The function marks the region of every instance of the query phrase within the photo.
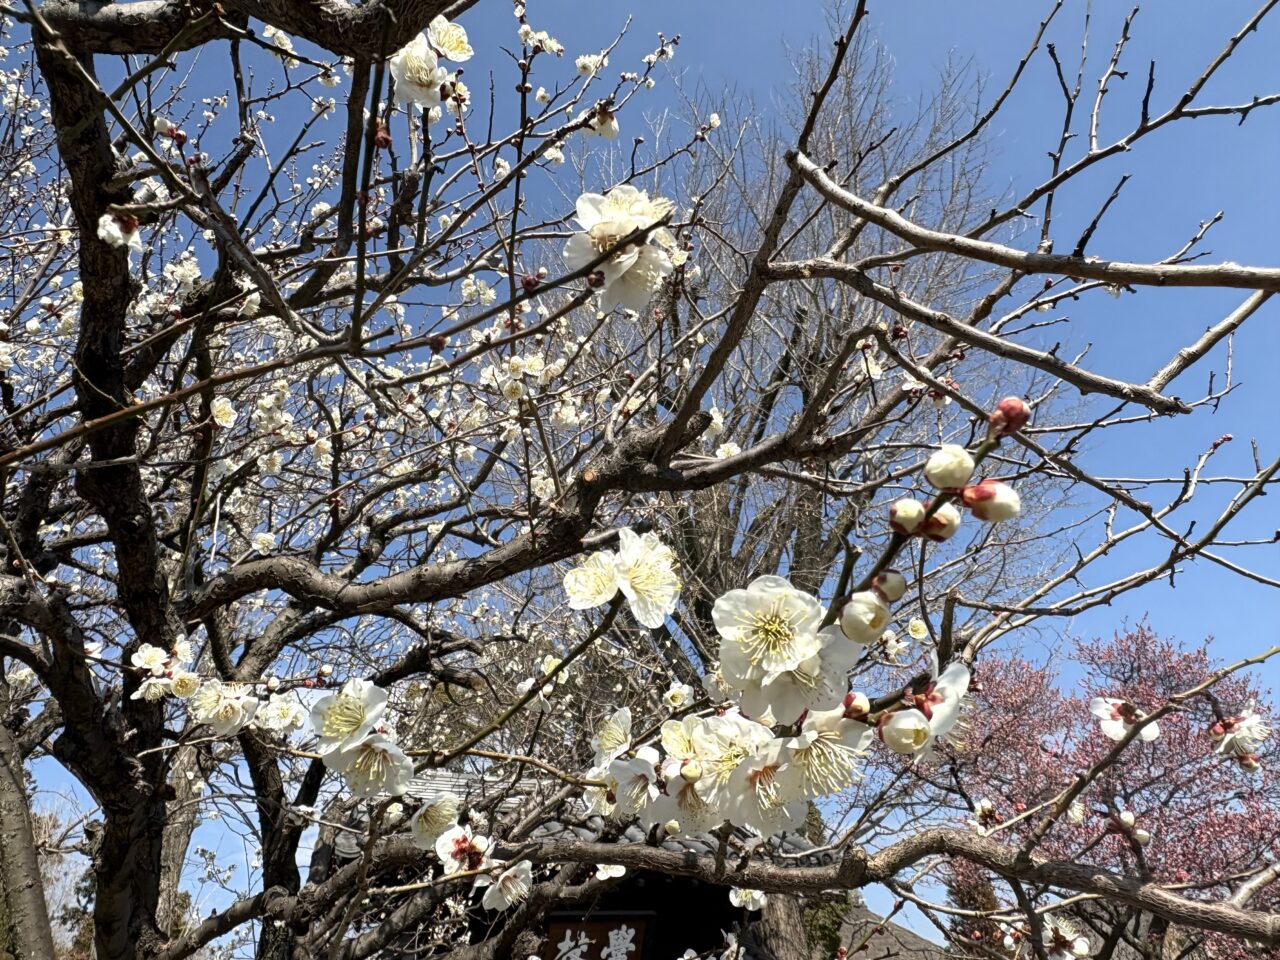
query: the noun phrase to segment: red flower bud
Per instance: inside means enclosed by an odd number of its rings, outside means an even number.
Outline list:
[[[989,423],[994,433],[998,435],[1008,435],[1016,432],[1026,425],[1030,418],[1031,412],[1029,405],[1020,397],[1012,396],[1005,398],[998,403],[989,418]]]

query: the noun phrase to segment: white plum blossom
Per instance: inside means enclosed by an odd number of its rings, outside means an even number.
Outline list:
[[[579,610],[595,608],[609,602],[617,593],[617,554],[611,551],[598,551],[589,555],[585,561],[565,574],[563,582],[570,609]]]
[[[487,837],[473,833],[469,826],[455,825],[439,836],[435,844],[435,851],[442,863],[446,874],[481,870],[491,865],[492,861],[488,855],[491,844]]]
[[[310,715],[311,725],[319,741],[317,752],[324,754],[354,745],[371,733],[381,720],[387,706],[388,698],[387,692],[366,679],[352,678],[338,691],[320,698],[313,706]]]
[[[196,722],[208,724],[218,737],[233,736],[254,720],[260,701],[249,693],[249,688],[241,684],[226,684],[214,678],[201,683],[200,689],[187,701]]]
[[[1090,702],[1089,707],[1090,713],[1100,721],[1100,727],[1104,735],[1113,740],[1119,741],[1125,737],[1129,729],[1144,719],[1146,715],[1129,701],[1115,698],[1103,697],[1095,697]],[[1152,722],[1145,725],[1139,733],[1139,738],[1145,742],[1155,741],[1160,736],[1159,723]]]
[[[758,911],[763,909],[767,902],[767,895],[762,891],[750,889],[731,887],[729,893],[729,898],[732,905],[749,911]]]
[[[891,528],[898,534],[906,536],[916,533],[920,526],[925,520],[926,507],[918,501],[910,498],[903,498],[892,504],[889,511]]]
[[[1209,732],[1211,737],[1215,742],[1215,749],[1218,753],[1240,757],[1255,754],[1263,742],[1267,740],[1271,733],[1270,727],[1257,712],[1252,700],[1239,714],[1224,718],[1211,726]]]
[[[584,54],[575,59],[575,68],[580,76],[593,77],[604,67],[608,65],[608,57],[602,53],[600,54]]]
[[[878,729],[878,734],[883,743],[894,752],[907,755],[922,753],[930,744],[932,737],[928,719],[918,710],[912,708],[894,712],[882,721]]]
[[[731,773],[726,784],[727,803],[725,811],[735,825],[750,827],[766,837],[783,831],[796,829],[803,823],[807,812],[807,804],[802,800],[798,771],[790,765],[791,752],[785,739],[771,739],[747,756]]]
[[[682,709],[694,701],[694,689],[689,685],[675,681],[664,693],[662,699],[665,706],[673,711]]]
[[[307,711],[295,696],[290,694],[272,693],[265,703],[261,704],[255,717],[254,725],[259,728],[283,734],[287,734],[303,727],[307,719]]]
[[[727,459],[738,455],[742,452],[742,448],[735,442],[731,441],[727,441],[716,447],[715,456],[719,459]]]
[[[614,712],[601,726],[592,739],[591,745],[595,753],[595,762],[597,766],[606,765],[627,751],[630,747],[632,718],[630,708],[625,706]]]
[[[1080,960],[1090,955],[1091,950],[1088,938],[1080,935],[1074,924],[1068,919],[1057,914],[1053,914],[1045,918],[1043,923],[1042,938],[1045,954],[1049,960]]]
[[[136,218],[125,214],[103,214],[98,221],[97,234],[100,239],[114,247],[140,252],[144,250],[139,228],[139,223]]]
[[[414,814],[410,822],[410,828],[414,844],[421,849],[434,850],[437,841],[446,831],[456,825],[459,809],[459,798],[451,792],[442,792],[426,801]]]
[[[786,741],[790,753],[789,768],[802,795],[812,797],[828,795],[851,786],[860,776],[859,763],[875,737],[870,727],[858,720],[848,718],[844,706],[829,710],[812,712],[806,716],[799,735]]]
[[[454,62],[465,62],[473,57],[474,51],[470,44],[465,30],[461,25],[449,22],[443,15],[438,15],[429,23],[426,35],[430,45],[438,56]]]
[[[621,877],[625,875],[627,871],[625,866],[613,864],[597,864],[595,875],[596,879],[601,880],[613,879]]]
[[[166,671],[170,656],[168,652],[151,644],[144,643],[130,657],[131,664],[138,669],[146,671],[155,677],[163,676]]]
[[[211,417],[216,425],[224,429],[228,429],[234,426],[237,420],[237,413],[230,400],[225,397],[216,397],[211,405]]]
[[[571,236],[564,248],[563,257],[571,269],[584,269],[612,250],[612,255],[594,268],[600,277],[600,310],[607,312],[619,305],[634,311],[642,311],[674,266],[666,248],[673,243],[665,228],[654,228],[673,210],[671,201],[661,198],[650,199],[647,193],[627,184],[614,187],[607,195],[584,193],[576,203],[577,221],[583,230]],[[650,231],[646,239],[621,245],[626,238],[644,230]]]
[[[732,687],[740,688],[748,681],[756,680],[767,683],[784,671],[792,670],[818,653],[822,643],[817,633],[824,610],[816,598],[793,587],[788,580],[776,576],[766,575],[757,578],[745,589],[730,590],[716,600],[712,610],[712,619],[721,637],[720,658],[722,674]]]
[[[349,790],[358,797],[371,798],[383,792],[393,796],[402,796],[409,787],[413,774],[413,763],[386,734],[372,733],[359,742],[324,754],[323,761],[326,766],[342,774]]]
[[[395,95],[399,104],[416,104],[420,109],[429,110],[439,106],[441,101],[441,88],[448,79],[448,72],[439,65],[437,56],[427,35],[419,34],[389,59],[390,70],[395,82]]]
[[[529,860],[521,860],[498,875],[486,891],[482,899],[482,906],[489,910],[504,910],[526,898],[532,888],[532,866]]]
[[[766,683],[746,680],[740,692],[740,706],[751,716],[762,716],[769,712],[783,722],[793,721],[807,710],[829,707],[841,701],[846,689],[848,675],[865,650],[864,645],[849,641],[837,625],[819,630],[819,649],[815,654],[789,670],[780,671]]]
[[[950,539],[959,529],[962,519],[961,512],[949,501],[941,504],[928,518],[925,522],[923,533],[928,540],[935,542],[943,542]]]
[[[681,585],[676,569],[676,560],[673,552],[652,532],[639,535],[624,527],[619,533],[619,548],[615,567],[618,586],[626,598],[632,614],[641,625],[653,629],[660,628],[675,608]]]
[[[617,785],[615,792],[617,807],[622,814],[638,813],[659,796],[657,768],[660,758],[658,752],[651,747],[643,746],[638,749],[634,757],[629,759],[615,759],[609,763],[609,775]]]

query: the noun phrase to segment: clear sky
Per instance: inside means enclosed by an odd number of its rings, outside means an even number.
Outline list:
[[[1092,241],[1089,253],[1111,259],[1155,260],[1169,255],[1220,209],[1226,214],[1205,242],[1206,260],[1275,265],[1280,259],[1275,233],[1280,203],[1274,172],[1280,159],[1280,108],[1256,110],[1241,127],[1233,117],[1180,121],[1144,139],[1129,153],[1100,164],[1059,196],[1054,235],[1068,250],[1122,174],[1132,176]],[[713,91],[731,87],[767,110],[791,75],[790,51],[814,47],[827,52],[831,36],[822,2],[648,0],[642,4],[531,0],[529,19],[563,40],[568,56],[593,49],[632,15],[631,29],[616,61],[621,69],[652,44],[658,31],[682,36],[674,68]],[[1220,435],[1235,436],[1214,457],[1205,476],[1251,475],[1253,438],[1265,463],[1280,453],[1280,434],[1271,385],[1280,353],[1280,301],[1266,304],[1236,339],[1233,375],[1240,388],[1218,410],[1109,435],[1088,449],[1081,462],[1100,476],[1178,476]],[[895,62],[895,90],[904,114],[934,91],[936,78],[949,61],[965,63],[988,80],[984,106],[1005,83],[1051,4],[1026,0],[872,2],[866,26],[881,39]],[[1069,311],[1071,323],[1048,330],[1045,346],[1061,340],[1066,357],[1092,343],[1087,365],[1109,375],[1145,381],[1176,349],[1225,316],[1247,293],[1181,290],[1087,299]],[[1178,578],[1176,588],[1155,584],[1061,626],[1065,633],[1109,633],[1125,619],[1147,615],[1155,628],[1193,642],[1212,633],[1224,658],[1252,652],[1279,635],[1280,594],[1202,561]],[[1153,114],[1172,104],[1259,6],[1251,0],[1162,0],[1137,14],[1122,66],[1130,76],[1112,81],[1099,132],[1104,143],[1136,124],[1149,60],[1157,60]],[[1051,65],[1042,48],[1017,91],[991,126],[990,187],[1020,193],[1044,179],[1061,124],[1061,98]],[[1206,87],[1201,103],[1239,103],[1280,89],[1274,51],[1280,48],[1280,17],[1271,17]],[[1113,2],[1094,2],[1083,101],[1087,112],[1130,5]],[[1048,34],[1072,76],[1078,61],[1085,3],[1067,2]],[[466,19],[478,49],[503,41],[515,24],[478,6]],[[1236,523],[1255,537],[1280,528],[1280,512],[1273,497],[1255,501]],[[1220,348],[1173,384],[1168,392],[1190,398],[1201,395],[1210,369],[1223,370],[1226,350]],[[1264,545],[1232,556],[1271,577],[1280,576],[1280,547]],[[1182,515],[1204,526],[1236,488],[1221,484],[1197,495],[1203,505]],[[1120,552],[1092,576],[1119,575],[1162,555],[1148,548]],[[1158,505],[1177,491],[1166,484],[1142,496]]]

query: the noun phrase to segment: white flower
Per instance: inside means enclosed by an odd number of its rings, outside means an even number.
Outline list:
[[[708,437],[713,438],[719,436],[725,431],[724,412],[714,405],[710,410],[711,421],[707,428],[706,433]]]
[[[576,118],[580,121],[586,120],[586,124],[583,128],[584,136],[590,137],[597,136],[607,140],[615,140],[620,132],[620,128],[616,113],[599,104],[589,110],[584,111]]]
[[[791,722],[807,710],[828,708],[840,702],[847,688],[847,677],[864,650],[863,645],[849,641],[837,625],[819,631],[819,649],[815,654],[789,670],[780,671],[766,683],[745,681],[739,695],[741,708],[750,715],[759,717],[770,713],[783,722]]]
[[[984,521],[995,522],[1011,519],[1019,515],[1021,508],[1020,498],[1016,491],[1004,483],[990,479],[984,479],[980,483],[964,488],[962,495],[963,502],[975,516]]]
[[[699,762],[701,775],[694,784],[697,793],[702,800],[723,812],[728,796],[726,791],[730,778],[743,762],[772,739],[772,732],[768,727],[738,715],[726,714],[704,718],[692,731],[692,739]]]
[[[388,697],[387,692],[365,679],[351,678],[338,692],[321,697],[312,708],[310,716],[311,725],[319,741],[317,751],[322,754],[345,748],[361,741],[377,726],[386,709]]]
[[[395,93],[398,102],[402,104],[414,103],[424,110],[440,106],[441,88],[448,78],[448,73],[439,63],[428,36],[419,34],[390,58],[390,69],[395,82]]]
[[[736,443],[732,441],[727,441],[717,447],[715,454],[718,459],[725,459],[736,456],[742,452],[741,447]]]
[[[609,764],[609,777],[618,784],[614,792],[618,811],[623,814],[634,814],[640,812],[659,796],[657,769],[659,754],[653,748],[645,746],[638,749],[633,759],[614,759]]]
[[[913,708],[894,712],[879,726],[878,733],[883,743],[896,753],[908,755],[921,753],[929,746],[932,737],[929,722],[920,711]]]
[[[580,76],[592,77],[608,64],[608,57],[603,54],[584,54],[575,59],[575,68]]]
[[[435,841],[435,852],[442,862],[446,874],[481,870],[492,864],[488,854],[490,843],[487,837],[474,834],[469,827],[456,825],[446,831]]]
[[[139,224],[136,218],[125,214],[103,214],[99,219],[97,231],[98,238],[112,246],[140,252],[144,249],[139,229]]]
[[[681,585],[676,569],[676,562],[673,552],[652,531],[639,536],[629,529],[624,528],[619,531],[619,548],[615,567],[618,587],[627,599],[633,616],[643,626],[653,629],[662,627],[667,616],[675,610]]]
[[[673,264],[662,246],[655,243],[631,244],[619,249],[620,241],[637,231],[651,228],[669,214],[672,208],[671,202],[661,198],[651,200],[645,192],[628,185],[618,185],[607,196],[591,193],[584,194],[576,201],[577,219],[583,230],[573,235],[565,245],[563,257],[572,269],[583,269],[607,252],[613,250],[612,256],[596,268],[603,278],[600,307],[604,313],[619,305],[635,311],[643,310],[664,279],[673,271]]]
[[[1090,713],[1099,719],[1102,732],[1110,739],[1118,741],[1124,738],[1130,728],[1147,716],[1129,701],[1113,698],[1098,697],[1091,699],[1089,707]],[[1141,740],[1148,742],[1156,740],[1160,734],[1158,723],[1152,722],[1143,727],[1139,734]]]
[[[1090,945],[1087,937],[1081,936],[1073,923],[1064,917],[1054,914],[1044,919],[1042,934],[1042,940],[1048,960],[1080,960],[1090,955]]]
[[[165,673],[170,656],[168,652],[163,649],[150,644],[143,643],[130,657],[131,664],[138,669],[147,671],[157,678]]]
[[[919,642],[925,640],[929,635],[928,625],[924,620],[918,617],[912,617],[908,624],[908,634],[914,640]]]
[[[371,798],[383,792],[396,796],[403,795],[408,788],[413,775],[413,763],[388,736],[380,733],[372,733],[360,742],[323,754],[323,763],[342,774],[350,791],[358,797]]]
[[[632,718],[630,708],[623,707],[613,713],[600,728],[592,739],[591,745],[595,753],[596,766],[605,765],[625,753],[630,746]]]
[[[278,733],[285,734],[302,728],[308,718],[306,710],[296,697],[290,694],[272,693],[268,699],[259,709],[255,717],[255,726]]]
[[[763,891],[733,887],[729,891],[729,899],[733,906],[742,908],[749,911],[758,911],[763,909],[767,902],[767,896]]]
[[[268,553],[274,549],[278,540],[275,535],[269,532],[258,532],[253,535],[251,542],[253,549],[260,553]]]
[[[253,720],[259,705],[258,699],[249,694],[247,688],[240,684],[225,684],[215,678],[201,684],[200,688],[188,701],[194,719],[198,722],[208,724],[219,737],[232,737]]]
[[[807,715],[798,736],[787,741],[787,746],[791,752],[789,764],[792,775],[796,778],[801,794],[808,797],[818,797],[835,793],[852,785],[860,777],[859,762],[873,739],[872,728],[860,721],[847,718],[843,706],[832,710],[813,712]]]
[[[715,601],[712,612],[712,619],[722,639],[720,650],[721,671],[731,686],[740,687],[747,681],[758,680],[767,683],[784,671],[792,670],[818,653],[821,643],[817,630],[823,615],[823,608],[816,598],[795,588],[784,578],[767,575],[756,579],[745,589],[730,590]]]
[[[975,466],[974,460],[964,447],[954,444],[943,444],[941,448],[931,455],[924,467],[925,478],[935,487],[942,490],[954,490],[964,487],[971,477]]]
[[[1263,742],[1270,736],[1271,729],[1256,711],[1252,700],[1240,714],[1226,718],[1214,724],[1209,731],[1212,739],[1216,741],[1215,749],[1217,753],[1241,756],[1255,753]]]
[[[169,692],[169,682],[167,678],[146,677],[129,699],[134,700],[143,700],[149,703],[155,703],[161,701]]]
[[[482,899],[482,906],[489,910],[504,910],[511,906],[524,900],[529,894],[532,884],[532,867],[530,861],[522,860],[500,873],[486,891]]]
[[[188,699],[198,691],[201,683],[200,677],[194,672],[183,670],[178,670],[173,673],[169,680],[169,693],[177,699]]]
[[[591,609],[609,602],[618,593],[617,554],[611,551],[599,551],[592,554],[581,564],[568,572],[564,577],[563,585],[567,595],[569,608],[576,610]]]
[[[439,56],[454,62],[465,62],[473,56],[474,52],[469,43],[466,31],[461,25],[449,22],[443,15],[437,15],[430,23],[427,30],[427,37],[430,45]]]
[[[226,397],[216,397],[211,405],[211,415],[214,422],[217,426],[226,429],[233,427],[237,419],[237,413],[231,402]]]
[[[859,591],[851,596],[842,609],[840,617],[840,627],[846,637],[858,643],[871,643],[882,634],[889,620],[890,611],[883,601],[873,591]]]
[[[595,874],[596,879],[600,880],[604,880],[621,877],[626,874],[626,867],[622,865],[610,864],[597,864],[597,868]]]
[[[414,844],[421,849],[434,849],[437,841],[443,833],[456,825],[459,808],[459,798],[451,792],[443,792],[428,800],[416,811],[410,823],[410,827]]]
[[[890,661],[896,662],[898,657],[909,651],[910,645],[907,641],[901,640],[894,630],[887,630],[880,636],[880,642],[883,647],[884,656]]]
[[[677,711],[690,704],[694,698],[694,690],[690,685],[674,681],[662,697],[664,705],[670,710]]]
[[[728,796],[727,815],[735,825],[750,827],[766,837],[799,827],[804,821],[808,806],[802,801],[798,772],[790,766],[790,750],[785,739],[771,739],[745,758],[732,772],[725,787]]]
[[[707,124],[708,128],[713,130],[718,128],[721,124],[721,119],[718,113],[713,112],[708,115]]]

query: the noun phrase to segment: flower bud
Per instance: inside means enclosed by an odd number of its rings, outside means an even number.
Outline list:
[[[920,502],[909,498],[904,498],[897,501],[890,506],[890,526],[893,531],[904,536],[908,536],[916,532],[924,518],[925,508]]]
[[[1029,405],[1020,397],[1010,396],[1000,401],[989,417],[989,422],[992,432],[997,435],[1007,435],[1017,432],[1030,420],[1031,412]]]
[[[990,522],[997,522],[1014,518],[1019,515],[1021,507],[1020,498],[1016,491],[1002,482],[991,479],[985,479],[974,485],[965,487],[962,493],[962,501],[979,519]]]
[[[907,709],[890,714],[881,722],[878,733],[881,739],[889,749],[897,753],[907,755],[918,753],[928,746],[932,738],[929,722],[917,709]]]
[[[858,643],[867,644],[876,640],[883,631],[889,620],[889,610],[878,596],[870,591],[861,591],[852,595],[843,607],[840,617],[840,626],[846,637]]]
[[[1133,831],[1133,840],[1141,847],[1145,847],[1150,843],[1151,837],[1150,833],[1146,829],[1138,828]]]
[[[926,479],[935,487],[942,490],[954,490],[964,487],[971,477],[975,466],[973,458],[962,446],[954,444],[944,444],[929,457],[924,469]]]
[[[875,576],[872,582],[872,590],[886,603],[895,603],[900,600],[905,593],[907,586],[905,578],[900,572],[891,569],[883,571]]]
[[[1130,811],[1126,810],[1121,812],[1118,817],[1119,822],[1125,827],[1132,828],[1136,821],[1135,815]]]
[[[865,718],[870,711],[871,705],[867,695],[861,692],[852,692],[845,696],[843,703],[843,714],[846,719],[860,720]]]
[[[333,666],[327,663],[321,665],[319,668],[319,675],[326,677],[331,676],[333,672]]]
[[[1240,754],[1235,756],[1236,761],[1243,770],[1247,772],[1255,772],[1261,769],[1260,757],[1255,753]]]
[[[673,819],[667,821],[664,825],[664,830],[669,834],[674,835],[679,833],[681,828],[679,821]]]
[[[273,692],[279,689],[280,685],[280,680],[277,676],[273,675],[266,680],[266,687],[268,690]]]
[[[949,502],[941,505],[938,509],[927,521],[923,532],[928,539],[934,542],[942,542],[951,538],[958,530],[962,519],[959,510]]]

